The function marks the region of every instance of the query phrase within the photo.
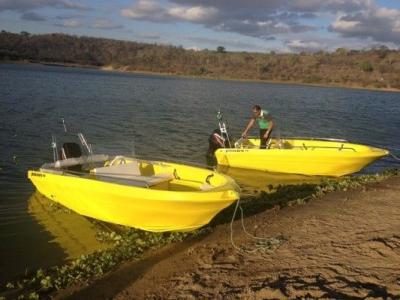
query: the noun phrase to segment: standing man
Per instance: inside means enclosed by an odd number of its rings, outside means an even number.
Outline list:
[[[260,149],[266,149],[266,145],[271,133],[274,126],[274,123],[272,117],[267,110],[263,109],[258,105],[255,105],[252,107],[253,115],[248,124],[242,135],[242,137],[246,139],[248,131],[253,127],[256,120],[260,129]]]

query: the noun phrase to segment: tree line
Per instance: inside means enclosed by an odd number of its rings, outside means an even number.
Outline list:
[[[366,50],[352,50],[344,48],[340,48],[332,52],[321,51],[313,53],[274,53],[228,52],[222,45],[215,50],[194,51],[174,46],[143,43],[91,37],[67,35],[58,33],[33,35],[26,32],[12,33],[2,30],[0,34],[0,61],[22,61],[51,63],[72,64],[85,66],[106,67],[111,69],[129,71],[139,71],[231,79],[262,80],[316,84],[339,85],[358,87],[391,88],[400,89],[400,51],[381,46]]]

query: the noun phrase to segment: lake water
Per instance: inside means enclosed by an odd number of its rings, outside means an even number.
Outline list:
[[[43,208],[41,196],[37,194],[26,176],[27,170],[52,160],[51,144],[51,134],[62,129],[58,119],[64,117],[69,128],[83,131],[96,152],[135,154],[146,157],[167,158],[204,164],[208,136],[216,126],[216,111],[221,108],[231,130],[231,135],[238,137],[245,126],[251,113],[251,106],[257,103],[270,111],[277,123],[276,135],[343,138],[352,141],[386,148],[400,155],[400,93],[274,84],[196,79],[120,73],[87,69],[54,67],[35,65],[16,65],[0,64],[0,283],[39,266],[50,266],[98,247],[90,224],[83,225],[86,221],[80,216],[60,217]],[[390,158],[385,158],[368,167],[364,172],[376,172],[400,165]]]

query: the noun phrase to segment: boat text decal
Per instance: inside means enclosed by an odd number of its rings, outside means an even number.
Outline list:
[[[47,175],[40,173],[36,173],[32,172],[31,175],[31,176],[44,177]]]
[[[228,149],[230,150],[226,150],[226,152],[249,152],[249,150],[247,149]]]

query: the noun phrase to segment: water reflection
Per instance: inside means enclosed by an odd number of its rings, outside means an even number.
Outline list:
[[[311,176],[293,174],[275,173],[271,173],[263,171],[249,169],[237,168],[233,168],[231,167],[218,165],[217,168],[218,171],[227,175],[233,178],[242,188],[242,192],[247,193],[255,193],[261,191],[269,192],[273,192],[277,187],[287,185],[313,184],[317,184],[327,177]]]
[[[96,238],[96,234],[100,229],[98,226],[91,222],[86,218],[67,209],[46,198],[38,192],[36,192],[28,199],[28,211],[46,231],[50,234],[52,238],[49,242],[57,244],[64,252],[66,256],[66,259],[73,259],[78,257],[83,254],[88,254],[99,249],[105,248],[105,244],[99,242]]]

